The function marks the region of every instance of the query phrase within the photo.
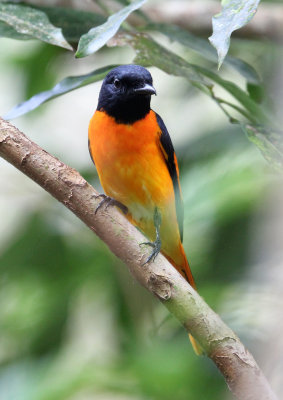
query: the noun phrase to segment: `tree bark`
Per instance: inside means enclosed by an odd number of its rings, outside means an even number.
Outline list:
[[[79,173],[45,151],[31,141],[15,127],[8,122],[0,118],[0,156],[5,159],[36,182],[77,216],[108,245],[111,251],[123,261],[137,280],[160,300],[195,338],[223,374],[230,389],[237,398],[243,400],[277,400],[262,372],[253,358],[230,328],[226,326],[217,314],[212,311],[204,301],[160,253],[154,262],[143,265],[151,249],[144,245],[139,245],[147,239],[114,207],[109,209],[101,208],[97,214],[93,213],[99,202],[96,191],[81,177]]]

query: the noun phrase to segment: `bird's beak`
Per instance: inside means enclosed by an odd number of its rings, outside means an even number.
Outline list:
[[[142,87],[134,89],[134,92],[138,94],[145,95],[151,95],[155,94],[156,96],[156,91],[154,87],[153,86],[149,84],[146,84]]]

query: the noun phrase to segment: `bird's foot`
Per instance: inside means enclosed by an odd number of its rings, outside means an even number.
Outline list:
[[[147,245],[153,248],[153,249],[150,255],[143,264],[144,265],[151,262],[152,260],[153,262],[159,253],[161,249],[161,241],[159,237],[153,242],[143,242],[139,244],[142,245]]]
[[[125,214],[129,213],[128,212],[128,208],[123,204],[117,200],[108,196],[107,196],[104,194],[100,194],[93,197],[97,198],[102,197],[102,199],[98,205],[95,210],[95,214],[97,214],[98,211],[104,204],[106,211],[109,206],[116,206],[121,209],[121,211]]]
[[[141,244],[147,245],[153,248],[152,252],[143,265],[155,260],[161,249],[160,229],[161,221],[161,215],[157,207],[155,207],[154,214],[154,224],[156,232],[156,240],[153,242],[144,242],[140,244],[143,245]]]

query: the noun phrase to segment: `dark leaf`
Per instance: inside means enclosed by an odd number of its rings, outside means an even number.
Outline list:
[[[125,34],[120,36],[120,39],[117,39],[117,44],[129,43],[135,50],[137,54],[134,62],[147,66],[155,66],[170,74],[184,77],[190,81],[195,86],[204,91],[212,97],[214,97],[211,90],[212,86],[204,79],[208,78],[222,87],[232,95],[246,110],[250,121],[254,123],[260,123],[267,122],[269,119],[264,113],[261,107],[249,97],[249,95],[234,83],[223,79],[217,74],[210,70],[189,63],[182,58],[164,48],[147,35],[140,34],[138,35]],[[237,110],[237,105],[234,106]]]
[[[270,122],[270,120],[263,110],[249,95],[233,82],[226,80],[222,78],[217,74],[212,71],[205,68],[196,66],[197,70],[205,76],[209,78],[221,86],[233,96],[241,105],[245,107],[249,114],[249,118],[251,122],[256,123]]]
[[[247,89],[249,94],[252,99],[258,103],[260,103],[263,101],[264,95],[264,91],[263,87],[259,85],[255,85],[251,83],[248,83],[247,85]]]
[[[26,101],[16,106],[3,117],[8,120],[16,118],[29,112],[40,106],[42,104],[61,95],[89,84],[103,79],[110,70],[116,66],[112,65],[95,70],[88,74],[80,76],[68,77],[64,79],[51,89],[37,94]]]
[[[104,23],[106,19],[104,16],[97,14],[76,9],[56,7],[35,7],[44,12],[48,17],[51,23],[56,26],[61,28],[64,36],[69,42],[74,43],[78,43],[81,36],[87,32],[95,26],[100,25]]]
[[[165,24],[156,24],[152,23],[145,26],[142,30],[154,30],[162,33],[168,37],[171,41],[176,41],[189,48],[195,51],[202,56],[208,60],[217,63],[217,55],[215,51],[211,46],[208,41],[196,36],[185,30],[177,26]],[[239,59],[229,56],[227,56],[224,62],[224,64],[228,65],[236,70],[250,83],[256,85],[260,84],[260,79],[255,69],[251,66],[245,62]]]
[[[117,44],[129,44],[136,50],[136,58],[134,59],[134,63],[146,66],[155,66],[169,74],[183,77],[189,80],[193,85],[198,87],[205,91],[209,90],[210,85],[199,73],[195,67],[195,66],[187,62],[182,58],[164,48],[147,35],[141,34],[136,35],[126,34],[119,37]]]

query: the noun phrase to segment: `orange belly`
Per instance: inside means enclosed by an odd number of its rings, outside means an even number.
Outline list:
[[[129,217],[151,240],[155,240],[155,229],[153,221],[154,208],[158,207],[162,217],[161,230],[162,251],[169,255],[179,247],[180,238],[176,215],[174,190],[172,182],[159,142],[161,132],[156,120],[155,114],[152,110],[145,118],[130,125],[115,123],[114,119],[102,111],[96,111],[90,122],[89,133],[90,152],[96,166],[100,181],[106,194],[116,199],[128,207],[130,213]]]

